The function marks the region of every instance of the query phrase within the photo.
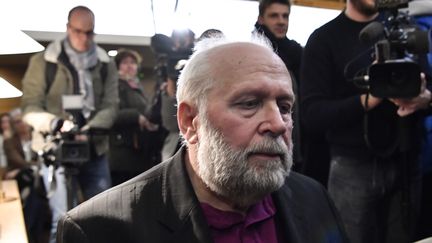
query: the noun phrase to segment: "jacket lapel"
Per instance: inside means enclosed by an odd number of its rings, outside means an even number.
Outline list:
[[[277,212],[276,214],[277,216],[276,220],[278,227],[278,229],[282,234],[284,238],[287,242],[294,243],[300,243],[304,242],[301,238],[299,234],[299,229],[304,221],[301,214],[302,213],[295,209],[300,208],[296,206],[297,202],[292,198],[292,192],[290,188],[286,184],[280,189],[271,195],[274,201]]]
[[[209,243],[213,242],[208,228],[206,220],[203,214],[198,200],[194,192],[186,170],[184,159],[186,149],[183,147],[173,158],[171,162],[164,169],[162,177],[162,202],[164,206],[161,210],[159,219],[160,223],[172,230],[173,234],[172,236],[173,242],[190,242]]]

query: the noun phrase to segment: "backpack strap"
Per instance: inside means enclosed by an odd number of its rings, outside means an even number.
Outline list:
[[[108,71],[108,63],[104,62],[102,62],[102,66],[100,70],[100,74],[102,79],[102,82],[106,82],[105,81],[107,77]]]
[[[48,93],[55,78],[56,73],[58,68],[57,63],[50,62],[46,62],[45,70],[45,74],[46,86],[45,93]],[[108,63],[103,62],[100,71],[102,82],[105,82],[108,72]]]
[[[48,93],[54,80],[57,70],[57,64],[52,62],[46,62],[45,71],[46,86],[45,93]]]

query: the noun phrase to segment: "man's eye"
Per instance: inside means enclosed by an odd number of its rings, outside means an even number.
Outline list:
[[[293,112],[293,108],[291,104],[279,104],[279,109],[281,114],[289,114]]]
[[[239,103],[239,106],[244,109],[252,109],[258,106],[259,102],[256,100],[248,100],[250,101],[246,101]]]

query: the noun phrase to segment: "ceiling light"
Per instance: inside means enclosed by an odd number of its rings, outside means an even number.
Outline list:
[[[9,98],[18,97],[22,96],[23,93],[15,87],[8,82],[8,81],[1,77],[0,78],[0,98]]]

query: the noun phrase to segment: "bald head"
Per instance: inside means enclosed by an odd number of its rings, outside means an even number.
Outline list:
[[[205,39],[196,44],[196,50],[189,60],[186,66],[179,77],[177,93],[177,98],[178,102],[186,101],[196,104],[204,105],[206,102],[206,95],[211,88],[226,85],[230,82],[235,82],[243,77],[253,76],[263,71],[270,80],[273,75],[282,75],[286,76],[287,85],[291,86],[291,79],[285,65],[279,57],[274,53],[271,45],[264,37],[258,36],[248,42],[240,42],[230,41],[223,38],[213,38]]]
[[[94,33],[95,19],[93,12],[88,8],[84,6],[78,6],[70,10],[68,17],[67,32],[69,41],[72,47],[78,52],[85,52],[89,50],[93,44],[94,37]]]
[[[281,74],[289,75],[285,65],[279,57],[270,49],[253,43],[240,42],[239,42],[222,45],[210,50],[208,54],[210,59],[214,61],[214,64],[211,68],[211,75],[220,82],[235,82],[245,76],[253,75],[260,72],[264,72],[269,76]]]

